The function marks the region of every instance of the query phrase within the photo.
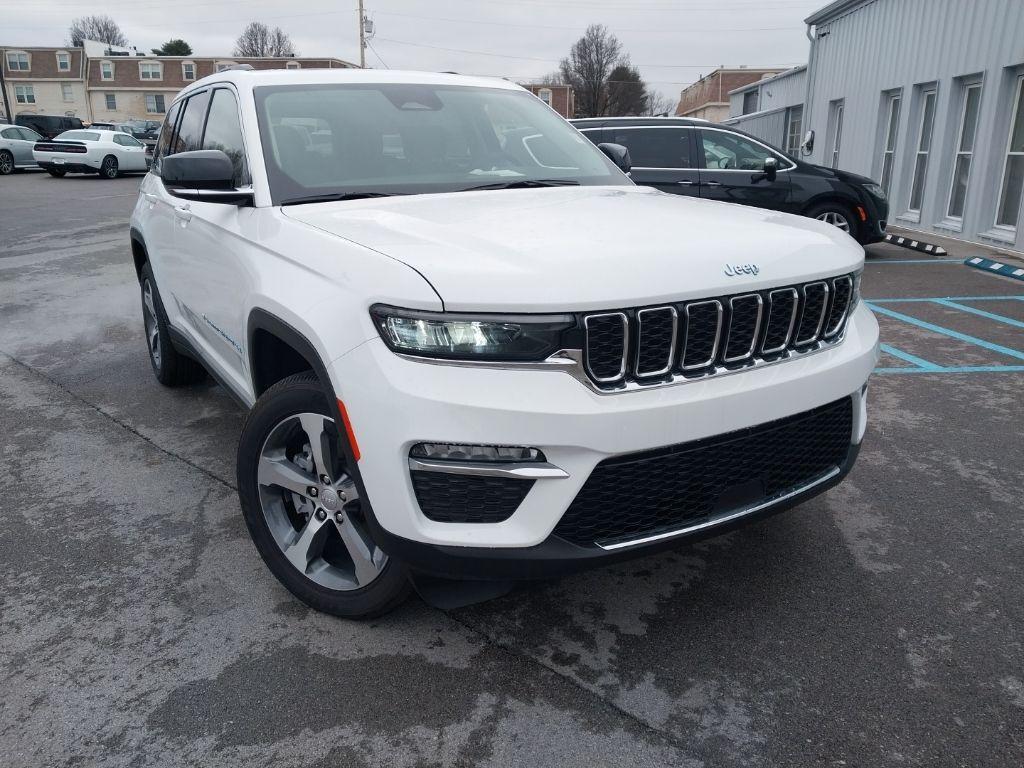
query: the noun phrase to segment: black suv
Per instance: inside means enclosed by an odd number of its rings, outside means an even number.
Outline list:
[[[82,129],[83,123],[79,118],[73,117],[53,115],[27,114],[23,113],[15,116],[15,124],[32,129],[49,140],[68,130]]]
[[[631,177],[637,184],[655,187],[667,192],[756,206],[811,217],[828,222],[846,231],[864,245],[884,238],[888,203],[881,187],[868,178],[836,169],[825,168],[797,160],[757,138],[728,126],[688,118],[588,118],[571,121],[591,142],[620,144],[628,149],[632,166]]]

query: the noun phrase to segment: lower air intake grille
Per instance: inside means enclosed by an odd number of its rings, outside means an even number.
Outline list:
[[[555,535],[581,546],[616,543],[681,528],[729,511],[769,500],[808,484],[844,462],[850,448],[852,429],[852,398],[846,397],[838,401],[791,417],[731,433],[651,451],[608,459],[598,464],[554,530]]]
[[[421,510],[427,518],[438,522],[455,523],[499,523],[511,517],[536,481],[508,478],[461,475],[443,472],[410,471],[415,493]]]

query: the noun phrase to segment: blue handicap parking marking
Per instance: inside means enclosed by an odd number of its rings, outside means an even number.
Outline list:
[[[1024,361],[1024,351],[966,334],[898,311],[886,305],[906,303],[911,305],[924,302],[985,318],[1001,325],[1024,329],[1024,322],[973,306],[973,302],[1017,300],[1024,301],[1024,295],[1008,296],[968,296],[921,298],[891,298],[864,300],[870,309],[879,314],[933,333],[939,334],[1019,361]],[[881,352],[909,364],[901,367],[878,366],[875,372],[882,374],[936,373],[1024,373],[1024,365],[1017,364],[991,365],[942,366],[885,342],[879,346]]]

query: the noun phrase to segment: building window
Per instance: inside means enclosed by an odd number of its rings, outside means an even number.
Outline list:
[[[114,77],[114,66],[113,62],[107,61],[100,61],[101,79],[104,80],[112,80]]]
[[[7,66],[9,71],[30,71],[30,55],[26,52],[8,52],[6,57],[7,59]]]
[[[36,102],[34,92],[34,87],[31,85],[15,85],[15,92],[16,102],[19,104],[35,104]]]
[[[68,83],[62,83],[61,86],[62,100],[66,102],[73,101],[74,96],[73,89],[72,85]]]
[[[117,109],[116,98],[116,94],[112,93],[105,93],[105,106],[106,110],[112,111]]]
[[[802,105],[791,107],[787,112],[787,123],[785,147],[787,154],[795,158],[799,158],[802,135]]]
[[[236,66],[236,62],[232,61],[221,61],[216,63],[216,71],[221,72]]]
[[[186,81],[191,81],[195,80],[195,63],[190,61],[188,62],[182,62],[182,78]]]
[[[961,219],[963,215],[973,157],[973,149],[976,136],[981,94],[981,84],[971,84],[964,89],[963,106],[956,145],[956,152],[947,215],[951,219]]]
[[[838,168],[839,157],[840,153],[844,112],[844,101],[833,102],[833,119],[832,142],[830,167],[834,168]]]
[[[754,87],[754,89],[744,92],[743,97],[742,114],[744,115],[756,112],[758,108],[758,89]]]
[[[70,72],[71,66],[69,53],[62,51],[56,52],[57,67],[59,72]]]
[[[1013,111],[1010,124],[1005,163],[1003,169],[996,223],[997,226],[1016,229],[1020,212],[1022,197],[1024,190],[1024,75],[1017,79],[1015,96],[1012,106]]]
[[[550,107],[552,104],[552,90],[548,88],[541,88],[537,93],[538,98],[543,102]]]
[[[147,113],[154,114],[161,114],[165,112],[164,94],[146,94],[145,99]]]
[[[936,90],[930,90],[923,93],[923,99],[912,183],[909,210],[919,213],[921,209],[933,128],[936,99]]]
[[[286,65],[286,69],[298,69],[300,68],[300,64],[299,62],[291,61],[293,62],[288,62]]]
[[[162,62],[139,62],[140,79],[145,80],[162,80]]]
[[[882,156],[881,186],[888,197],[890,190],[893,170],[896,144],[898,133],[901,98],[900,94],[894,94],[888,98],[886,117],[886,130]]]

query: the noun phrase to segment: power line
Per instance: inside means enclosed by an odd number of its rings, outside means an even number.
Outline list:
[[[558,63],[561,59],[551,59],[501,54],[490,52],[450,48],[387,38],[377,38],[377,40],[402,45],[452,52],[501,58],[534,61],[545,63]],[[689,68],[698,69],[719,67],[722,62],[711,64],[706,63],[698,64],[668,64],[632,63],[637,67],[662,68]],[[784,66],[794,66],[798,63],[789,63]]]

